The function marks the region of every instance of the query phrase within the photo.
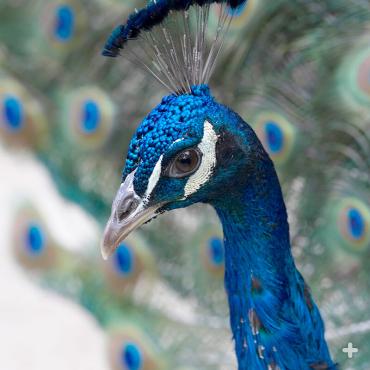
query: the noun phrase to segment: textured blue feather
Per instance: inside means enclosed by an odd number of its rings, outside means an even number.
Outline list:
[[[199,117],[205,116],[209,108],[213,103],[213,99],[210,95],[208,86],[198,86],[193,88],[191,95],[172,95],[164,97],[162,101],[142,122],[131,142],[123,175],[123,179],[136,168],[139,162],[143,164],[138,170],[135,177],[135,183],[136,191],[140,194],[144,192],[147,185],[147,180],[162,151],[165,151],[171,143],[183,136],[185,131],[192,127]]]
[[[279,182],[272,163],[248,126],[230,116],[228,121],[235,136],[240,138],[243,144],[252,148],[256,166],[248,169],[249,176],[257,176],[258,181],[249,181],[240,177],[227,198],[219,198],[213,202],[223,226],[225,238],[225,286],[229,297],[231,327],[234,334],[235,344],[240,369],[266,369],[268,365],[276,364],[281,369],[312,369],[315,364],[326,364],[328,368],[336,368],[329,354],[323,334],[324,328],[319,311],[312,299],[307,300],[304,280],[296,268],[290,251],[289,230],[286,211]],[[249,312],[254,312],[253,316],[259,327],[259,332],[254,335]],[[253,292],[253,278],[258,282],[259,288],[257,292]],[[255,353],[261,351],[261,357]]]
[[[191,6],[197,5],[202,7],[206,4],[219,3],[226,3],[230,8],[235,9],[248,1],[246,0],[156,0],[155,2],[151,2],[144,8],[131,14],[128,18],[126,24],[118,26],[112,33],[105,45],[102,54],[109,57],[115,57],[119,55],[120,50],[124,48],[124,45],[128,40],[137,38],[142,30],[149,30],[156,25],[160,24],[168,15],[170,11],[185,11]]]
[[[217,164],[209,181],[189,197],[184,197],[185,180],[161,176],[150,198],[149,205],[165,202],[162,211],[185,207],[198,202],[208,203],[216,209],[223,226],[225,241],[225,283],[230,309],[230,320],[240,370],[264,370],[268,368],[286,370],[336,369],[335,365],[331,359],[324,336],[324,325],[319,312],[302,277],[296,268],[291,252],[287,214],[278,178],[272,162],[253,130],[237,114],[214,100],[207,86],[192,87],[192,94],[165,97],[140,125],[130,145],[124,176],[135,171],[134,187],[137,194],[143,195],[154,167],[161,156],[163,169],[182,149],[197,145],[203,137],[204,121],[211,122],[218,137]],[[229,189],[225,197],[225,185]]]

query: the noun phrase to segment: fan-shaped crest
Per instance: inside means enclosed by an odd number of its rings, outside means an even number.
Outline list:
[[[160,83],[172,92],[179,94],[190,93],[193,85],[207,84],[214,68],[226,34],[232,19],[240,7],[245,6],[246,0],[225,0],[221,1],[207,0],[158,0],[150,3],[147,7],[133,13],[128,19],[127,23],[116,28],[107,42],[102,55],[113,57],[120,55],[120,51],[125,48],[122,54],[134,61],[156,78]],[[216,29],[212,32],[208,27],[210,8],[215,3],[220,3],[220,10]]]

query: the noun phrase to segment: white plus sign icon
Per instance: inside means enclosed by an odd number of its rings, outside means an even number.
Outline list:
[[[350,358],[350,360],[353,356],[353,354],[358,352],[358,348],[353,347],[353,343],[349,342],[347,347],[346,347],[341,350],[345,353],[347,353],[348,358]]]

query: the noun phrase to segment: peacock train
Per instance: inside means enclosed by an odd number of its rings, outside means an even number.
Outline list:
[[[370,78],[370,8],[365,0],[274,0],[134,0],[3,0],[0,5],[0,149],[20,162],[4,178],[23,171],[22,160],[29,157],[48,170],[56,192],[93,220],[93,227],[75,222],[75,227],[57,227],[70,203],[55,204],[57,218],[49,216],[53,196],[18,198],[14,204],[10,242],[11,257],[25,277],[47,291],[56,291],[91,314],[104,332],[106,370],[325,370],[368,370],[370,365]],[[32,182],[25,171],[26,185]]]

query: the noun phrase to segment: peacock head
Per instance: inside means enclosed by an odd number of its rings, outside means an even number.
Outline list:
[[[217,206],[217,202],[226,201],[225,197],[228,188],[232,187],[234,193],[240,187],[244,187],[246,182],[253,182],[253,170],[261,157],[266,156],[261,144],[252,130],[238,115],[226,107],[216,102],[210,93],[207,85],[194,86],[189,94],[167,96],[142,122],[131,142],[121,184],[112,206],[112,212],[105,230],[102,246],[102,253],[105,258],[110,255],[128,234],[160,213],[178,208],[182,208],[200,202]]]

